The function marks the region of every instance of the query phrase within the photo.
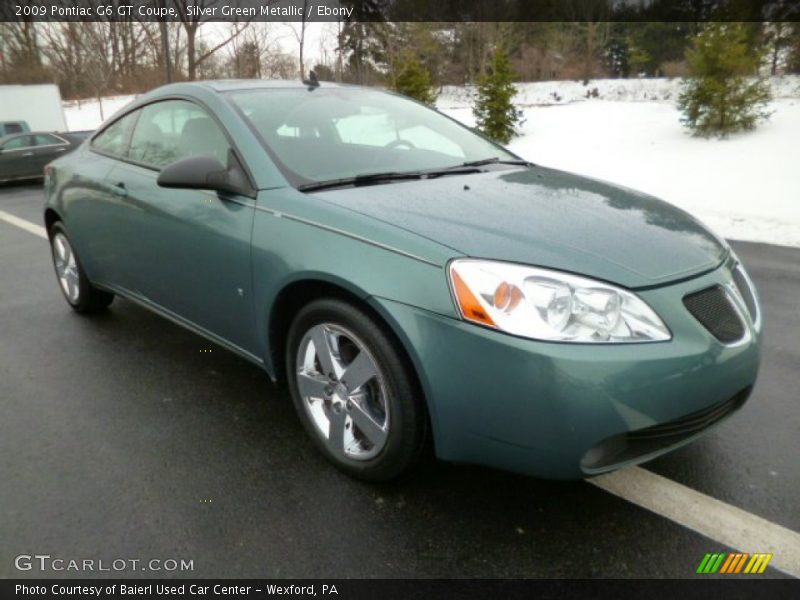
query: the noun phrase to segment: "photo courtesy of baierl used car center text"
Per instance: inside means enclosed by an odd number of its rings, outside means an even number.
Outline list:
[[[800,401],[800,0],[439,0],[9,0],[0,5],[0,535],[0,598],[267,598],[282,596],[352,599],[465,598],[791,598],[800,594]]]

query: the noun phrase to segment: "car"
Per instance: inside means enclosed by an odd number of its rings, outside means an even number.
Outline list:
[[[87,137],[87,133],[80,132],[74,133],[31,132],[0,137],[0,182],[43,178],[43,171],[46,164],[57,158],[74,150]]]
[[[690,215],[646,194],[530,163],[435,110],[390,92],[326,83],[243,81],[175,83],[146,93],[108,121],[78,150],[47,168],[45,222],[60,288],[71,308],[85,315],[106,309],[117,295],[140,305],[260,365],[274,382],[287,384],[299,418],[321,452],[346,474],[369,481],[387,481],[408,472],[422,454],[457,463],[474,463],[545,478],[580,479],[649,460],[692,441],[739,410],[750,395],[759,370],[762,321],[756,289],[733,249]]]

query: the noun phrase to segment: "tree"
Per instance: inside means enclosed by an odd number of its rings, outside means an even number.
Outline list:
[[[203,45],[198,49],[197,35],[201,25],[213,19],[209,16],[199,16],[214,8],[219,8],[219,0],[175,0],[178,10],[180,23],[185,31],[187,39],[186,47],[187,73],[188,80],[193,81],[197,78],[197,72],[200,65],[218,51],[247,30],[251,20],[246,20],[242,22],[235,21],[231,24],[229,34],[217,44],[212,46]],[[189,7],[197,9],[190,16]],[[267,6],[273,2],[267,1]]]
[[[335,81],[336,75],[334,71],[330,66],[326,64],[319,63],[312,67],[319,81],[328,81],[330,82]]]
[[[299,51],[299,77],[302,79],[306,77],[304,52],[305,48],[306,34],[309,9],[309,0],[303,0],[302,9],[302,17],[299,26],[299,30],[292,25],[290,27],[298,43]]]
[[[344,79],[360,84],[367,84],[376,78],[377,66],[385,63],[385,52],[390,26],[386,21],[385,10],[386,0],[361,0],[353,3],[353,10],[350,16],[343,22],[338,41],[339,51],[343,57],[348,57],[347,73],[342,74]]]
[[[479,78],[477,99],[473,111],[479,129],[486,135],[501,144],[506,144],[518,134],[516,127],[520,123],[522,114],[514,105],[512,101],[517,92],[513,84],[515,76],[511,68],[508,56],[503,48],[497,48],[493,55],[489,73],[483,75]]]
[[[631,75],[663,76],[663,67],[665,63],[679,61],[684,57],[688,43],[690,30],[689,24],[677,22],[649,22],[628,24],[623,25],[628,29],[627,43],[629,54],[629,71]]]
[[[437,95],[434,91],[430,73],[412,53],[407,53],[395,62],[392,69],[392,90],[431,106],[435,104]]]
[[[788,46],[787,67],[786,69],[787,73],[800,73],[800,23],[793,23],[789,37]]]
[[[732,132],[754,129],[758,122],[770,116],[765,107],[771,98],[768,82],[758,72],[764,52],[747,44],[748,32],[741,23],[711,23],[694,39],[692,47],[686,52],[690,78],[684,81],[684,86],[677,104],[683,114],[681,122],[696,134],[705,137],[716,135],[723,137]]]

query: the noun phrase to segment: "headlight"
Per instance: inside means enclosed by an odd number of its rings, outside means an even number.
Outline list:
[[[630,342],[649,342],[669,340],[671,335],[667,327],[650,307],[633,293],[602,282],[557,271],[492,261],[468,259],[457,259],[450,263],[449,274],[452,290],[462,317],[466,320],[516,335],[541,340],[589,343]]]

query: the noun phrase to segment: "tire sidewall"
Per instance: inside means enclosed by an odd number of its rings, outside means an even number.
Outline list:
[[[334,299],[314,301],[299,312],[290,327],[286,348],[286,370],[288,383],[296,410],[305,428],[323,454],[338,467],[349,474],[358,478],[373,481],[384,481],[395,478],[413,464],[424,439],[424,414],[418,394],[402,357],[393,346],[392,340],[375,320],[349,303]],[[354,333],[366,347],[376,364],[385,386],[390,422],[386,445],[377,456],[364,461],[347,459],[330,451],[308,414],[297,388],[296,375],[297,350],[303,337],[312,327],[322,323],[338,324]]]
[[[51,227],[48,233],[50,242],[51,256],[55,273],[58,279],[58,273],[55,267],[55,256],[54,241],[56,234],[62,234],[67,240],[74,257],[78,274],[78,282],[79,294],[77,302],[72,302],[57,279],[57,283],[62,295],[70,306],[79,313],[89,313],[101,310],[110,304],[114,296],[96,289],[91,284],[86,275],[78,253],[70,236],[61,222],[56,222]]]

